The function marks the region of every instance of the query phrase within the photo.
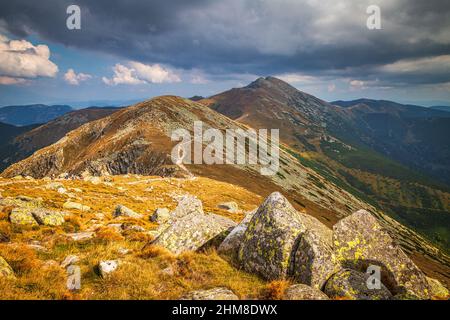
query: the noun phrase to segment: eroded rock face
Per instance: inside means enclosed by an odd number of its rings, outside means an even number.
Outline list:
[[[162,232],[159,235],[153,242],[153,244],[163,246],[175,254],[179,254],[185,251],[194,251],[212,242],[218,241],[223,239],[229,231],[232,228],[236,225],[232,220],[215,214],[200,214],[195,212],[176,220]]]
[[[63,213],[54,211],[51,211],[43,209],[32,210],[32,214],[35,219],[39,224],[49,226],[58,226],[62,225],[65,221]]]
[[[214,289],[204,290],[199,290],[190,292],[186,294],[179,299],[183,300],[239,300],[238,296],[236,295],[230,290],[226,288],[212,288]]]
[[[368,212],[364,210],[360,210],[339,221],[333,228],[333,240],[335,255],[343,267],[365,272],[370,265],[375,265],[381,267],[381,280],[389,289],[394,295],[407,293],[422,299],[426,299],[430,298],[430,288],[425,276],[422,271],[418,268],[400,248],[372,215]]]
[[[115,209],[114,213],[114,217],[123,216],[132,218],[139,219],[143,217],[141,214],[137,213],[123,205],[118,205]]]
[[[218,248],[218,251],[221,255],[228,256],[233,262],[238,263],[238,256],[241,245],[242,244],[243,236],[247,228],[248,224],[256,212],[258,210],[254,210],[246,214],[244,218],[226,237],[223,241]]]
[[[284,294],[283,299],[284,300],[329,300],[328,296],[321,291],[315,288],[313,288],[304,284],[296,284],[287,288]]]
[[[280,193],[276,192],[270,195],[259,208],[249,223],[244,235],[238,258],[244,268],[250,272],[255,272],[267,279],[278,279],[293,276],[300,282],[320,289],[328,278],[337,270],[331,248],[331,231],[315,218],[296,211],[287,200]]]
[[[33,216],[30,210],[26,208],[14,208],[11,212],[9,216],[10,222],[17,225],[19,225],[38,226],[38,223]]]
[[[370,289],[367,283],[370,275],[349,269],[343,269],[331,277],[327,282],[324,289],[325,294],[333,299],[363,300],[387,300],[392,298],[392,295],[386,287],[380,282],[380,289]]]
[[[14,278],[14,272],[13,270],[3,257],[0,256],[0,277],[13,278]]]

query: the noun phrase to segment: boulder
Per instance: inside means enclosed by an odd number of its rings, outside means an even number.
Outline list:
[[[236,202],[226,202],[218,204],[218,208],[226,210],[231,213],[235,213],[239,212],[239,208]]]
[[[21,225],[38,226],[38,223],[29,209],[25,208],[14,208],[11,212],[9,216],[10,222],[17,225]]]
[[[339,221],[333,228],[333,240],[335,255],[343,267],[365,272],[370,265],[374,265],[381,268],[381,280],[394,295],[406,293],[424,299],[430,299],[430,287],[424,274],[399,247],[381,226],[375,217],[365,210],[360,210]]]
[[[16,277],[14,276],[14,272],[13,270],[3,257],[0,256],[0,277],[12,278]]]
[[[247,228],[248,224],[256,212],[256,209],[245,215],[244,219],[228,234],[224,240],[220,245],[218,249],[219,254],[229,257],[233,262],[238,262],[238,256],[241,245],[242,244],[243,236]]]
[[[118,205],[115,209],[114,213],[114,217],[122,216],[127,217],[139,219],[143,217],[141,214],[137,213],[123,205]]]
[[[449,299],[450,297],[450,293],[448,289],[442,284],[437,280],[432,278],[426,277],[427,280],[430,287],[430,290],[432,298],[437,299]]]
[[[195,212],[173,221],[172,224],[162,231],[159,235],[153,242],[153,244],[163,246],[175,254],[179,254],[185,251],[194,251],[204,246],[223,240],[228,233],[230,229],[236,225],[232,220],[215,214],[200,214]]]
[[[315,288],[313,288],[304,284],[296,284],[287,288],[284,294],[283,299],[284,300],[329,300],[328,296],[326,295],[321,291]]]
[[[354,300],[387,300],[392,298],[392,295],[382,282],[379,289],[369,288],[368,284],[369,280],[369,274],[362,273],[351,269],[342,269],[331,277],[327,282],[324,288],[324,293],[333,299]]]
[[[192,213],[197,213],[204,214],[203,209],[202,202],[197,198],[193,196],[189,195],[184,195],[178,200],[178,204],[175,210],[171,213],[173,219],[181,218],[188,215]]]
[[[63,206],[65,209],[73,209],[83,211],[89,211],[91,208],[89,206],[83,205],[82,204],[70,201],[68,201],[64,203]]]
[[[167,208],[157,208],[154,212],[150,218],[150,221],[159,223],[163,223],[167,222],[170,218],[171,217],[170,212]]]
[[[238,296],[235,294],[230,290],[226,288],[218,287],[220,288],[215,288],[207,290],[202,290],[192,291],[184,295],[179,299],[183,300],[239,300]]]
[[[274,192],[264,201],[250,221],[244,234],[238,257],[241,264],[247,271],[256,273],[269,280],[280,279],[294,277],[300,282],[320,289],[328,278],[338,270],[335,261],[332,251],[331,236],[331,231],[315,218],[297,211],[291,205],[280,193]]]
[[[43,209],[36,209],[32,211],[32,214],[35,219],[39,224],[49,226],[58,226],[62,225],[65,221],[63,213],[54,211],[51,211]]]
[[[98,266],[100,274],[102,277],[106,277],[117,269],[119,265],[119,261],[117,260],[109,260],[105,261],[101,261]]]

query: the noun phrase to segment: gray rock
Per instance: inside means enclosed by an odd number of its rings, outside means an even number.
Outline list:
[[[89,211],[91,208],[89,206],[83,205],[82,204],[70,201],[68,201],[64,203],[63,206],[65,209],[73,209],[83,211]]]
[[[284,300],[329,300],[328,296],[321,291],[315,288],[313,288],[304,284],[296,284],[287,288],[284,294],[283,299]]]
[[[392,298],[392,295],[386,287],[380,282],[380,289],[369,289],[368,283],[369,275],[364,273],[349,269],[343,269],[331,277],[327,282],[324,289],[325,294],[334,299],[363,300],[387,300]]]
[[[316,219],[310,216],[296,211],[287,200],[280,193],[276,192],[270,195],[259,208],[249,223],[244,235],[238,258],[245,270],[256,273],[269,280],[293,277],[300,282],[320,289],[328,278],[338,270],[332,251],[331,236],[331,231]]]
[[[79,262],[79,257],[75,255],[69,255],[61,262],[60,266],[65,269],[66,268],[71,265],[73,265]]]
[[[11,212],[9,216],[9,218],[10,222],[17,225],[21,225],[38,226],[38,223],[33,216],[29,208],[14,208]]]
[[[63,213],[44,209],[34,209],[33,211],[32,209],[32,214],[35,219],[39,224],[49,226],[58,226],[62,225],[65,221]]]
[[[102,277],[106,277],[107,276],[116,270],[119,266],[119,261],[117,260],[108,260],[106,261],[101,261],[98,266],[100,274]]]
[[[163,246],[175,254],[179,254],[185,251],[194,251],[206,245],[223,240],[231,228],[233,228],[236,224],[231,220],[221,216],[213,214],[199,214],[195,212],[176,220],[162,232],[159,235],[153,242],[153,244]]]
[[[95,235],[95,233],[90,231],[86,231],[86,232],[73,233],[65,234],[67,235],[65,236],[74,241],[82,241],[92,239]]]
[[[163,223],[167,222],[170,218],[171,216],[169,210],[166,208],[157,208],[154,212],[150,218],[150,221],[159,223]]]
[[[230,290],[226,288],[212,288],[214,289],[192,291],[184,295],[179,299],[183,300],[239,300],[238,296],[235,294]]]
[[[248,213],[247,213],[243,220],[231,231],[220,245],[218,248],[218,253],[224,256],[228,256],[232,261],[238,263],[238,256],[241,245],[243,240],[243,236],[247,228],[248,224],[256,212],[256,209]]]
[[[114,217],[122,216],[139,219],[143,217],[141,214],[137,213],[123,205],[119,205],[115,208]]]
[[[378,222],[377,219],[368,212],[364,210],[360,210],[339,221],[333,228],[333,240],[335,255],[343,267],[365,272],[370,265],[375,265],[381,267],[381,280],[394,295],[406,293],[425,299],[430,299],[430,287],[424,274],[400,248]]]
[[[193,196],[189,195],[185,195],[181,197],[181,198],[178,202],[178,204],[176,208],[172,213],[172,218],[176,219],[181,218],[188,215],[192,213],[203,214],[203,208],[202,203],[200,200]]]
[[[239,212],[239,208],[236,202],[223,202],[225,203],[220,203],[218,206],[218,208],[226,210],[231,213],[235,213]]]

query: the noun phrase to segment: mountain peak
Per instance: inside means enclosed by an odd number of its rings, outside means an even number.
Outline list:
[[[261,77],[257,79],[248,85],[246,88],[255,88],[253,89],[260,88],[269,88],[282,89],[287,90],[285,89],[293,90],[291,89],[297,90],[289,84],[284,81],[272,76],[267,76],[269,77]]]

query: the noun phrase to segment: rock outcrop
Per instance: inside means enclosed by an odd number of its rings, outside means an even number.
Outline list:
[[[42,209],[37,209],[32,211],[32,214],[35,219],[40,225],[53,226],[58,226],[62,225],[65,221],[63,213],[59,212]]]
[[[313,288],[304,284],[296,284],[287,288],[284,294],[283,299],[284,300],[329,300],[329,297],[321,291],[315,288]]]
[[[12,224],[20,225],[37,226],[38,226],[38,223],[33,216],[31,212],[28,208],[24,208],[18,207],[20,208],[14,208],[11,212],[9,216],[9,219]]]
[[[331,231],[316,219],[295,210],[285,197],[276,191],[270,195],[259,208],[249,223],[243,237],[243,242],[239,252],[238,258],[245,270],[256,273],[267,279],[278,279],[293,277],[300,282],[320,289],[326,281],[337,269],[332,251],[331,236]]]
[[[152,243],[166,248],[175,254],[179,254],[185,251],[194,251],[211,243],[216,242],[220,243],[231,229],[236,225],[233,221],[225,217],[213,214],[206,214],[194,212],[172,222]]]
[[[381,270],[381,281],[394,295],[407,293],[423,299],[430,299],[430,287],[424,274],[399,247],[385,230],[381,226],[375,217],[365,210],[360,210],[339,221],[333,228],[333,240],[335,255],[343,267],[365,272],[370,265],[380,266]]]
[[[132,218],[139,219],[143,217],[144,216],[138,213],[137,213],[123,205],[118,205],[115,209],[114,213],[114,217],[122,216]]]
[[[235,294],[230,290],[226,288],[212,288],[214,289],[204,290],[199,290],[190,292],[184,295],[179,299],[183,300],[239,300],[238,296]]]
[[[372,289],[367,285],[370,275],[353,270],[347,269],[343,269],[331,277],[327,282],[324,289],[325,294],[333,299],[354,300],[387,300],[392,298],[392,295],[386,287],[381,282],[379,288]]]

